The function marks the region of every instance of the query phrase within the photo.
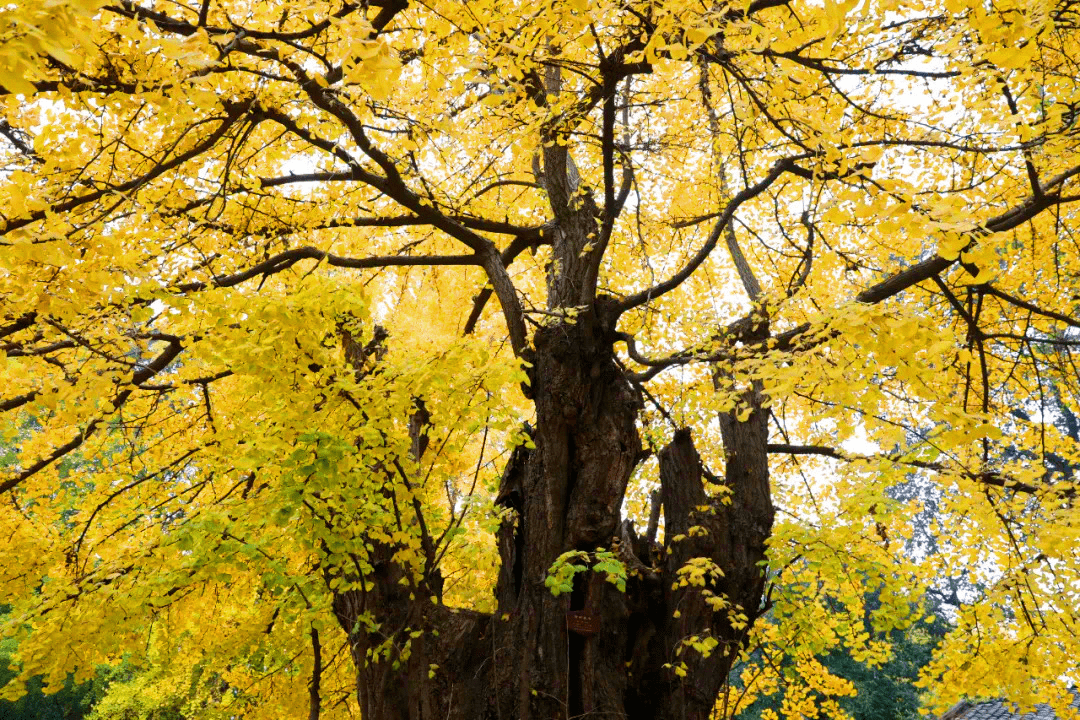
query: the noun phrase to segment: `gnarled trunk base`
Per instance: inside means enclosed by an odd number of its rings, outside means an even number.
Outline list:
[[[387,558],[372,592],[339,595],[334,608],[343,627],[353,632],[353,656],[358,668],[358,688],[364,720],[543,720],[609,716],[646,720],[707,718],[759,606],[764,585],[761,567],[773,513],[769,498],[764,411],[750,398],[754,411],[743,423],[728,415],[721,420],[728,459],[725,480],[732,490],[730,505],[706,496],[700,461],[688,430],[680,431],[659,456],[666,531],[664,548],[636,535],[631,523],[622,523],[621,507],[629,477],[643,454],[635,425],[640,401],[612,356],[611,345],[587,318],[575,325],[561,324],[537,331],[531,391],[538,410],[533,449],[517,448],[505,470],[497,502],[513,511],[498,535],[502,566],[496,591],[498,609],[494,617],[442,607],[420,597],[408,598]],[[624,593],[592,571],[577,575],[572,593],[555,597],[544,583],[552,564],[563,552],[616,548],[629,573]],[[357,624],[366,606],[378,616],[378,631]],[[708,653],[693,649],[690,640],[703,641]],[[705,573],[687,573],[688,562]],[[374,662],[371,651],[384,648]]]

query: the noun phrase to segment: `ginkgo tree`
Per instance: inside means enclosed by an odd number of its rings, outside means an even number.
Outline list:
[[[5,5],[0,73],[0,406],[4,446],[16,448],[0,477],[0,586],[20,678],[86,676],[105,661],[143,668],[102,700],[102,716],[141,716],[160,706],[201,718],[362,717],[366,720],[730,717],[782,685],[787,717],[843,717],[838,701],[854,688],[814,659],[836,648],[873,667],[889,660],[889,634],[925,620],[924,588],[961,576],[969,588],[923,681],[931,708],[968,694],[1063,700],[1062,684],[1077,678],[1080,572],[1075,439],[1058,430],[1057,407],[1077,412],[1080,263],[1075,202],[1080,199],[1080,14],[1072,0],[541,0],[59,0]],[[914,474],[935,487],[934,554],[905,551],[920,507],[888,491]]]

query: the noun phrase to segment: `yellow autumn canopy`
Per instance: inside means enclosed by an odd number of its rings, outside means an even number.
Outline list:
[[[382,547],[410,591],[431,590],[438,569],[440,603],[468,613],[497,613],[498,527],[515,521],[496,495],[515,448],[533,445],[536,334],[596,321],[627,386],[640,398],[636,428],[644,446],[624,494],[607,503],[644,528],[659,475],[656,455],[680,428],[692,428],[712,499],[731,492],[719,417],[767,414],[771,501],[775,507],[761,611],[711,599],[741,636],[716,713],[728,717],[782,686],[787,717],[838,717],[851,686],[814,659],[838,646],[871,665],[889,658],[885,633],[923,620],[926,590],[950,595],[951,631],[924,675],[927,707],[941,709],[961,695],[1063,700],[1062,681],[1080,682],[1080,528],[1075,471],[1080,461],[1080,218],[1080,12],[1069,0],[694,0],[426,0],[17,1],[0,10],[0,601],[8,609],[0,633],[17,639],[20,680],[43,674],[53,686],[124,658],[145,670],[102,700],[101,718],[171,706],[194,718],[358,717],[357,672],[349,632],[388,633],[368,658],[403,664],[428,625],[391,634],[369,607],[344,629],[339,598],[368,592]],[[704,556],[680,569],[683,588],[714,588],[723,572]],[[665,667],[677,676],[694,670],[679,654],[708,656],[721,640],[691,636]],[[571,244],[573,222],[592,228]],[[433,683],[447,669],[425,664]]]

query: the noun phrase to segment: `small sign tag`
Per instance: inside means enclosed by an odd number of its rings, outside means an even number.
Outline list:
[[[598,617],[584,610],[572,610],[566,612],[566,622],[568,631],[585,636],[589,636],[597,634],[600,629],[600,622]]]

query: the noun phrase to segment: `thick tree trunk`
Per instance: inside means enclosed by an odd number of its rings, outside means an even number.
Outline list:
[[[769,496],[765,412],[756,393],[745,395],[753,411],[742,423],[731,414],[720,418],[727,460],[724,481],[731,490],[729,505],[705,494],[701,463],[688,430],[680,431],[659,456],[666,546],[651,546],[619,512],[630,475],[643,454],[635,424],[640,400],[614,360],[611,341],[592,316],[581,316],[575,324],[561,323],[536,332],[531,391],[536,407],[535,449],[517,448],[505,470],[497,502],[513,511],[498,535],[501,563],[495,616],[448,609],[429,600],[431,587],[410,588],[393,562],[393,548],[377,547],[372,589],[340,593],[335,602],[337,617],[352,636],[362,714],[365,720],[545,720],[594,716],[682,720],[708,717],[761,602],[764,580],[761,565],[773,515]],[[572,594],[554,597],[544,583],[553,562],[566,551],[617,547],[629,573],[625,594],[593,572],[579,574]],[[695,576],[685,569],[690,561],[709,571]]]
[[[334,611],[351,638],[363,720],[549,720],[588,717],[639,720],[703,720],[709,716],[748,628],[760,606],[764,584],[762,564],[773,517],[768,478],[766,417],[756,388],[743,393],[749,414],[740,423],[733,412],[719,418],[725,449],[729,505],[705,492],[702,465],[688,430],[679,431],[659,456],[666,545],[636,535],[632,523],[622,521],[621,508],[629,478],[643,454],[636,424],[642,401],[614,357],[614,319],[604,315],[605,298],[595,298],[596,207],[589,194],[576,199],[566,181],[566,151],[553,145],[544,150],[544,177],[558,225],[553,232],[548,301],[553,310],[582,309],[575,317],[538,329],[533,338],[529,390],[537,411],[532,450],[517,447],[505,469],[496,502],[509,510],[498,537],[501,564],[494,616],[452,611],[438,604],[439,576],[431,566],[418,584],[394,563],[396,548],[373,542],[366,587],[336,593]],[[624,593],[593,571],[577,574],[573,592],[555,597],[544,582],[561,553],[616,548],[629,573]],[[426,444],[422,404],[412,422],[414,456],[420,457]],[[363,348],[354,353],[358,369],[375,350]],[[433,566],[433,549],[424,547]]]
[[[635,424],[639,400],[615,364],[609,339],[598,337],[592,317],[581,317],[576,324],[559,324],[536,333],[532,391],[538,415],[533,449],[519,466],[508,469],[500,496],[517,513],[517,526],[505,525],[500,544],[504,569],[497,590],[498,611],[494,626],[498,717],[509,718],[575,717],[588,712],[622,712],[625,683],[625,624],[629,614],[625,596],[590,572],[579,578],[571,596],[554,597],[544,583],[552,563],[565,551],[611,548],[620,532],[621,506],[629,477],[642,452]],[[598,618],[598,633],[588,636],[567,631],[567,612],[573,610]]]

